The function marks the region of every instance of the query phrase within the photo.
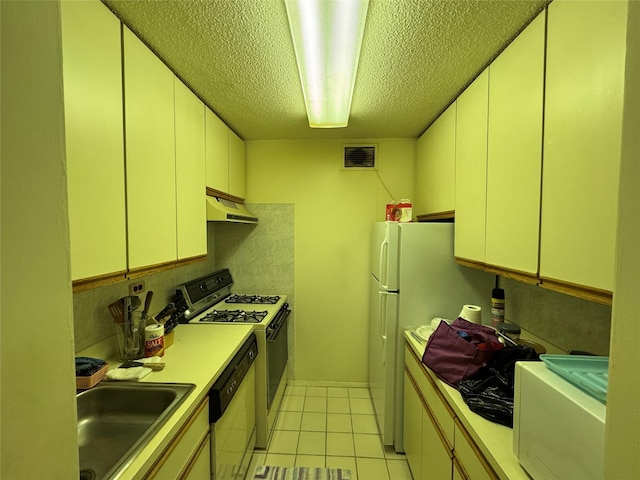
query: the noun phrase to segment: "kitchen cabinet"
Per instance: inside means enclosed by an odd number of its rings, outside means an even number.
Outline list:
[[[228,192],[229,184],[229,137],[228,128],[224,122],[220,119],[208,108],[206,109],[206,187],[223,192]]]
[[[144,478],[152,479],[211,480],[211,453],[209,427],[209,402],[207,396],[196,410],[185,423],[151,469]]]
[[[453,479],[476,480],[501,478],[493,469],[455,413],[427,373],[424,367],[410,346],[406,344],[405,351],[404,406],[404,441],[407,460],[414,479],[433,480],[448,480]]]
[[[124,279],[127,267],[126,246],[125,196],[122,81],[120,23],[101,2],[61,2],[66,157],[70,239],[71,271],[75,292],[90,287],[94,281],[110,283]]]
[[[420,397],[412,383],[408,373],[405,370],[404,379],[404,393],[403,428],[405,456],[414,479],[418,479],[422,478],[422,422],[423,408]]]
[[[455,206],[455,174],[456,102],[453,102],[417,141],[415,197],[414,208],[419,220],[453,218]]]
[[[497,478],[495,474],[483,457],[478,448],[458,419],[455,419],[455,445],[454,454],[457,461],[457,466],[462,477],[471,480],[489,480]]]
[[[422,415],[422,480],[448,480],[452,478],[452,454],[445,443],[442,441],[441,434],[428,408],[423,410]]]
[[[245,196],[245,145],[243,140],[209,109],[207,107],[206,112],[206,186],[209,193],[223,196],[235,201],[243,201]]]
[[[542,151],[544,58],[545,52],[545,12],[541,12],[498,57],[489,67],[489,91],[486,228],[486,264],[515,272],[535,283],[538,269]]]
[[[455,223],[455,259],[485,264],[485,231],[487,184],[487,146],[489,73],[488,68],[458,97],[456,115],[456,145],[455,188],[456,192]]]
[[[174,76],[175,92],[175,142],[177,233],[177,259],[183,259],[205,255],[207,251],[206,203],[204,194],[205,190],[205,105],[178,78]]]
[[[575,284],[589,288],[587,298],[610,304],[614,276],[618,182],[621,147],[627,12],[627,2],[575,2],[556,0],[548,8],[544,157],[540,258],[540,275],[542,286],[562,290]]]
[[[233,196],[244,199],[245,195],[245,145],[243,140],[234,132],[229,129],[229,165],[228,169],[229,179],[229,188],[228,193]]]
[[[128,28],[123,26],[124,76],[126,154],[128,253],[130,270],[163,264],[176,260],[177,243],[176,238],[176,186],[174,104],[174,75]]]

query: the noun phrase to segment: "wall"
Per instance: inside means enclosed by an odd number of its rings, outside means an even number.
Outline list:
[[[246,146],[248,204],[294,204],[295,314],[295,336],[294,340],[295,380],[311,382],[367,382],[369,237],[372,222],[384,220],[384,205],[391,199],[412,198],[415,149],[415,139],[364,139],[361,141],[247,141]],[[378,143],[378,171],[341,171],[343,143]]]
[[[112,337],[111,351],[115,354],[117,350],[114,321],[108,309],[109,304],[129,294],[129,284],[135,281],[126,281],[75,294],[73,294],[73,312],[75,337],[75,351],[77,352]],[[206,260],[178,268],[135,279],[136,282],[141,279],[145,281],[145,291],[139,296],[143,305],[147,291],[153,291],[154,295],[150,309],[150,315],[157,313],[169,303],[175,293],[177,285],[216,270],[215,255],[214,223],[208,222],[208,255]]]
[[[73,327],[64,145],[60,21],[58,2],[4,2],[0,4],[1,29],[1,137],[1,284],[2,290],[0,348],[1,407],[0,424],[0,479],[78,479],[78,464],[73,347]]]
[[[616,278],[614,290],[608,396],[607,401],[607,420],[605,450],[605,479],[610,480],[623,480],[638,476],[640,465],[640,386],[637,360],[640,349],[640,323],[638,319],[638,296],[640,292],[640,191],[637,186],[640,182],[640,137],[638,133],[640,126],[640,2],[630,1],[628,9],[627,59],[625,78],[625,93],[620,174]]]

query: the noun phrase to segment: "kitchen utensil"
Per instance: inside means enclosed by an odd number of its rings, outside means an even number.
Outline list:
[[[124,321],[124,308],[123,299],[120,299],[108,305],[108,308],[112,316],[116,322],[122,324]]]
[[[125,368],[140,367],[140,366],[148,368],[152,370],[157,371],[161,370],[165,367],[165,363],[161,362],[154,362],[156,363],[148,362],[146,363],[129,360],[122,364],[119,368]]]
[[[142,319],[146,320],[148,316],[148,313],[152,299],[153,295],[153,291],[148,291],[145,299],[145,303],[144,308],[142,312]]]

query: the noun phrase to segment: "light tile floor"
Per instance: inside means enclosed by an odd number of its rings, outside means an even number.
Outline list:
[[[253,472],[258,465],[346,468],[351,470],[353,480],[413,480],[404,455],[395,453],[391,447],[383,447],[378,433],[368,388],[310,387],[288,385],[286,389],[268,450],[255,450],[248,472]]]

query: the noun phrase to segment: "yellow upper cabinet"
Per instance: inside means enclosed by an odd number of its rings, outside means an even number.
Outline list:
[[[205,106],[178,78],[174,76],[175,90],[175,143],[177,222],[177,253],[178,259],[182,259],[205,255],[207,251],[205,181]]]
[[[175,260],[177,256],[176,227],[176,198],[174,100],[174,75],[131,31],[123,26],[125,119],[126,131],[126,159],[129,267],[133,269],[161,264]]]
[[[65,126],[72,279],[77,280],[118,272],[123,274],[126,269],[126,243],[124,162],[120,22],[101,2],[79,2],[61,1]]]
[[[545,42],[545,12],[543,12],[511,43],[489,67],[489,99],[486,232],[486,264],[535,275],[538,269],[540,201],[542,149],[544,56]]]
[[[245,199],[245,145],[243,140],[236,134],[229,129],[229,194],[241,198]]]
[[[223,192],[228,193],[229,189],[229,130],[226,124],[213,113],[210,109],[206,108],[206,115],[205,119],[206,127],[206,186],[213,189]]]
[[[617,210],[617,192],[621,143],[627,9],[627,1],[581,2],[555,0],[548,8],[548,34],[545,112],[544,169],[542,199],[540,278],[551,279],[612,291],[613,287]]]
[[[415,202],[414,213],[420,216],[438,214],[446,212],[452,217],[455,206],[455,147],[456,125],[456,103],[454,102],[440,116],[419,139],[417,146],[416,167]]]
[[[460,259],[483,263],[485,259],[486,178],[487,160],[488,85],[489,73],[487,69],[457,98],[456,142],[456,159],[455,176],[456,180],[455,219],[455,256]]]

